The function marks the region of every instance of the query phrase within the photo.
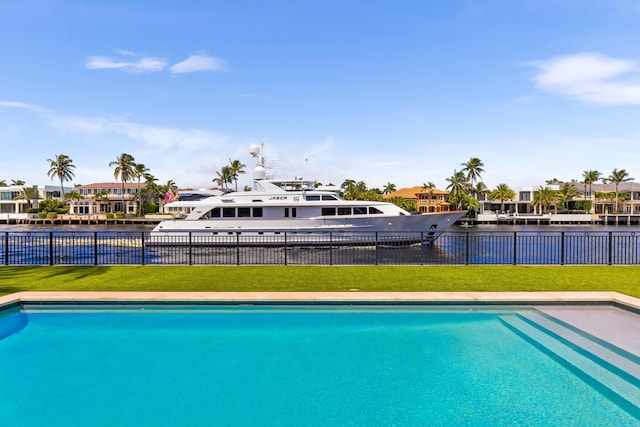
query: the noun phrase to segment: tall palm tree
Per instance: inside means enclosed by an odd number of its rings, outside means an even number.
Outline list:
[[[54,159],[50,159],[46,160],[50,163],[50,168],[48,172],[48,176],[53,180],[55,176],[60,180],[61,190],[61,197],[65,198],[64,197],[64,192],[63,181],[70,181],[75,177],[74,171],[75,167],[71,158],[64,154],[59,154],[54,157]]]
[[[534,196],[532,202],[533,206],[540,206],[542,215],[546,212],[550,206],[552,204],[558,200],[558,192],[547,186],[546,186],[534,191]]]
[[[634,178],[629,177],[629,173],[624,169],[614,169],[609,176],[603,179],[603,182],[607,183],[611,183],[615,184],[615,209],[616,213],[619,213],[618,202],[618,189],[620,183],[632,181]]]
[[[109,164],[110,167],[114,167],[114,177],[122,182],[122,207],[126,214],[125,201],[125,183],[131,180],[135,175],[135,160],[133,156],[126,153],[122,153],[115,161],[111,161]]]
[[[217,171],[218,178],[214,178],[214,180],[213,181],[218,183],[222,188],[227,188],[225,184],[229,184],[233,182],[233,177],[232,170],[230,166],[223,166],[220,171]]]
[[[0,187],[6,187],[8,186],[5,179],[1,179],[3,180],[0,180]]]
[[[383,189],[383,194],[390,194],[396,191],[397,190],[396,185],[390,182],[387,182],[387,183]]]
[[[138,216],[142,217],[143,211],[143,207],[141,185],[141,179],[145,177],[149,170],[144,164],[140,163],[135,163],[134,170],[134,176],[137,180],[137,187],[138,209]]]
[[[446,180],[449,184],[447,185],[446,190],[449,191],[449,202],[456,206],[456,210],[460,210],[462,206],[462,202],[464,198],[467,194],[468,182],[464,173],[465,172],[454,170],[453,174],[450,178],[446,178]]]
[[[239,176],[239,174],[244,174],[246,173],[245,169],[247,165],[243,164],[240,160],[233,160],[229,159],[230,165],[229,165],[232,178],[235,184],[235,191],[237,191],[238,190],[237,183]]]
[[[25,181],[19,179],[15,180],[12,179],[12,181],[11,185],[20,186],[27,184],[25,182]]]
[[[516,194],[514,190],[510,188],[507,184],[501,183],[493,190],[489,194],[490,199],[493,201],[499,200],[501,205],[500,211],[504,213],[504,202],[508,200],[512,200]]]
[[[473,192],[476,182],[481,178],[481,174],[485,172],[483,166],[484,168],[484,163],[478,158],[470,158],[466,163],[462,163],[461,166],[463,165],[462,172],[466,174],[466,178],[467,182],[471,185]]]
[[[585,195],[587,192],[587,184],[589,187],[589,192],[591,201],[592,199],[591,208],[591,213],[595,212],[595,203],[593,203],[595,197],[592,191],[592,184],[595,183],[601,179],[602,175],[599,171],[595,170],[585,170],[582,175],[583,179],[584,189]]]

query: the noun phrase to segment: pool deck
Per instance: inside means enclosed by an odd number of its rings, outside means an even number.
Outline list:
[[[314,304],[398,304],[461,305],[468,304],[491,305],[533,305],[539,310],[564,322],[640,357],[640,299],[614,292],[433,292],[250,292],[18,292],[0,297],[0,308],[25,303],[97,303],[101,304],[136,303],[179,303],[268,304],[301,303]]]

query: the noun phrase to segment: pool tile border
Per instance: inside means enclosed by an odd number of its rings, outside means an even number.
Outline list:
[[[0,308],[25,303],[101,303],[105,304],[130,303],[200,303],[248,304],[255,303],[268,304],[299,303],[326,304],[421,304],[508,304],[512,305],[525,304],[612,304],[635,312],[640,313],[640,299],[616,292],[17,292],[0,297]]]

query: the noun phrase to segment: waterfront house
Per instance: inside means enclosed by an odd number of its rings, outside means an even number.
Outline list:
[[[406,200],[415,201],[417,211],[422,213],[451,211],[451,204],[447,201],[449,192],[433,188],[421,186],[413,186],[415,187],[403,188],[389,194],[384,195],[383,198],[387,199],[395,197],[400,197]]]
[[[81,195],[81,200],[68,200],[69,213],[76,215],[99,215],[109,213],[122,212],[126,214],[135,214],[138,209],[138,192],[145,187],[145,183],[124,183],[124,196],[122,182],[108,182],[106,183],[96,183],[78,186],[74,189]]]
[[[61,200],[61,190],[60,186],[49,185],[41,186],[15,185],[0,187],[0,219],[4,220],[15,219],[27,219],[30,210],[37,210],[40,201],[47,199],[56,199]],[[34,188],[37,190],[37,197],[29,200],[24,199],[25,189]],[[73,188],[64,187],[65,192],[73,191]]]

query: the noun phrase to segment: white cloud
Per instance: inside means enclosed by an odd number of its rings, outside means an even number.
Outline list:
[[[133,73],[155,72],[163,70],[167,64],[167,60],[163,58],[141,56],[136,59],[131,57],[137,56],[133,52],[123,51],[118,51],[123,56],[127,56],[127,59],[102,56],[91,56],[86,59],[85,63],[85,67],[89,69],[115,69]]]
[[[185,73],[203,71],[224,71],[227,67],[226,61],[215,57],[200,54],[196,54],[190,56],[186,59],[170,67],[170,71],[173,73]]]
[[[14,108],[34,111],[35,112],[46,112],[50,111],[38,105],[29,103],[10,101],[0,101],[0,108]]]
[[[636,105],[640,104],[640,64],[636,61],[613,58],[599,53],[590,52],[552,58],[548,60],[531,63],[539,69],[534,79],[538,88],[548,92],[565,95],[578,100],[600,104],[627,104]]]

